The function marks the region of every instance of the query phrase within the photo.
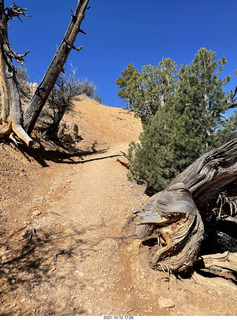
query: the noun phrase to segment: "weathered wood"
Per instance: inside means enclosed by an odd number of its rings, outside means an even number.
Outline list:
[[[233,139],[216,149],[204,155],[198,159],[171,182],[170,186],[179,182],[183,182],[190,191],[195,202],[199,210],[208,209],[207,205],[214,201],[216,202],[220,194],[228,188],[228,185],[234,185],[237,180],[237,139]],[[236,209],[233,213],[236,214]]]
[[[89,1],[90,0],[79,0],[75,11],[72,15],[70,23],[66,33],[51,63],[45,74],[34,95],[32,99],[26,108],[23,115],[24,123],[24,127],[29,134],[31,133],[33,129],[37,119],[52,89],[55,84],[57,79],[63,68],[68,56],[72,49],[78,49],[74,47],[74,43],[78,33],[83,31],[80,28],[81,23],[84,18],[85,14]]]
[[[23,114],[21,106],[21,102],[16,77],[16,71],[11,59],[15,59],[18,63],[24,61],[24,57],[29,51],[24,54],[17,54],[11,47],[8,40],[8,21],[14,17],[20,18],[20,15],[26,16],[26,10],[20,7],[15,4],[9,8],[5,8],[4,4],[4,0],[0,0],[0,85],[2,105],[0,120],[0,137],[9,136],[14,142],[18,143],[17,137],[29,146],[33,145],[33,142],[29,135],[32,131],[36,121],[59,75],[62,70],[70,52],[73,49],[78,50],[82,49],[74,47],[74,42],[79,32],[83,32],[80,28],[81,23],[84,18],[85,13],[89,0],[78,0],[77,8],[73,14],[67,31],[58,50],[53,59],[43,79],[37,89],[32,99]]]
[[[214,254],[206,255],[202,256],[200,260],[201,265],[199,269],[205,272],[211,273],[211,274],[233,280],[237,283],[237,253],[225,252],[223,253]]]
[[[19,61],[23,61],[23,57],[28,53],[21,55],[14,52],[9,43],[8,38],[8,21],[14,16],[19,17],[20,14],[24,14],[25,10],[15,5],[11,7],[6,10],[4,6],[4,1],[2,0],[0,2],[0,85],[2,105],[0,120],[0,137],[9,136],[15,141],[16,141],[15,135],[23,141],[29,146],[31,146],[33,142],[32,140],[23,128],[23,124],[21,104],[20,96],[18,88],[18,84],[16,78],[16,71],[12,61],[13,58]]]
[[[148,260],[152,268],[160,270],[169,270],[175,272],[179,272],[185,270],[194,263],[197,257],[203,237],[204,230],[202,221],[194,202],[189,191],[183,183],[177,183],[166,190],[154,196],[150,199],[142,206],[135,211],[133,220],[136,225],[153,225],[153,231],[151,235],[143,237],[142,242],[145,246],[151,244],[147,254]],[[142,234],[140,227],[138,229],[139,234]]]
[[[184,271],[194,264],[197,258],[203,238],[204,231],[204,227],[202,219],[212,215],[218,219],[234,216],[237,214],[237,140],[234,134],[228,136],[227,142],[220,147],[202,156],[184,171],[174,179],[166,189],[150,198],[146,203],[133,212],[133,222],[137,225],[136,232],[137,236],[141,239],[143,252],[147,250],[147,259],[152,268],[160,270],[170,270],[174,272]]]

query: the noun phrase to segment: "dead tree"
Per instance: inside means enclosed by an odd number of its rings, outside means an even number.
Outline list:
[[[8,136],[15,141],[15,135],[30,146],[32,144],[32,140],[23,128],[22,124],[23,122],[21,104],[17,81],[16,78],[16,70],[11,59],[15,58],[18,62],[22,62],[24,57],[27,53],[22,55],[15,53],[9,43],[8,36],[8,23],[10,19],[13,19],[13,17],[20,17],[20,15],[25,15],[26,10],[19,7],[14,4],[11,8],[4,8],[4,1],[0,0],[0,87],[1,93],[2,107],[0,119],[0,137]]]
[[[33,97],[26,108],[23,114],[16,75],[16,70],[11,59],[14,59],[19,62],[23,62],[25,57],[29,51],[22,55],[15,53],[9,43],[8,36],[8,22],[15,17],[26,16],[26,10],[20,7],[15,4],[9,8],[5,8],[4,4],[4,0],[0,0],[0,85],[2,105],[0,119],[0,137],[10,137],[15,143],[19,143],[19,140],[30,146],[34,143],[29,135],[31,134],[37,119],[60,73],[63,69],[65,63],[72,49],[81,50],[73,45],[79,32],[85,33],[80,27],[82,21],[85,15],[85,11],[88,7],[89,0],[78,0],[76,11],[72,14],[70,23],[66,33],[51,63]]]
[[[203,240],[204,230],[204,226],[203,221],[209,217],[213,217],[217,220],[233,217],[237,214],[237,140],[234,136],[234,139],[230,140],[220,147],[202,156],[173,180],[169,186],[163,191],[153,196],[143,205],[134,211],[132,218],[133,223],[136,225],[136,234],[141,240],[141,250],[145,254],[149,264],[153,269],[170,271],[175,273],[185,271],[194,265],[198,258],[200,247]],[[236,272],[233,265],[232,275]],[[231,271],[229,265],[227,270]],[[236,261],[235,255],[233,260]]]

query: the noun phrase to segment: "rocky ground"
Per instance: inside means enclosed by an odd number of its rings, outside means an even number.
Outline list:
[[[43,155],[39,156],[39,151],[28,154],[15,148],[4,141],[0,141],[0,170],[1,174],[0,213],[1,232],[0,251],[0,284],[1,290],[0,315],[82,315],[94,315],[155,316],[202,315],[211,316],[236,315],[236,287],[225,280],[213,278],[203,280],[201,276],[181,280],[163,273],[158,273],[150,269],[139,255],[139,242],[132,233],[127,233],[123,228],[133,209],[141,205],[147,198],[142,187],[127,179],[127,169],[120,162],[127,162],[123,155],[127,150],[130,141],[137,140],[141,129],[141,123],[125,110],[103,106],[88,98],[82,97],[81,101],[75,102],[74,111],[64,117],[67,123],[76,123],[79,128],[79,133],[83,139],[76,143],[77,153],[59,148],[49,143],[44,145]]]

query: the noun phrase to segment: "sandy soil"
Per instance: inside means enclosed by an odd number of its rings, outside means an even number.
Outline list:
[[[147,199],[143,187],[127,180],[127,170],[118,160],[126,161],[122,152],[126,152],[130,141],[137,140],[141,129],[141,123],[125,110],[103,106],[85,97],[75,103],[74,111],[64,117],[67,123],[73,122],[78,124],[80,133],[83,139],[75,145],[80,151],[79,155],[55,151],[49,146],[45,149],[43,162],[48,167],[43,167],[29,155],[23,153],[4,142],[0,142],[1,201],[0,214],[1,229],[0,256],[0,284],[1,288],[0,315],[99,315],[108,316],[122,315],[126,316],[147,315],[159,316],[164,315],[236,315],[236,287],[214,278],[199,282],[193,279],[180,280],[151,270],[139,256],[139,240],[122,230],[133,209],[139,206]]]

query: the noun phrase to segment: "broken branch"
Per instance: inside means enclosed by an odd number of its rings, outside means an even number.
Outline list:
[[[10,8],[5,8],[5,9],[7,16],[8,20],[14,20],[13,17],[16,17],[22,22],[21,18],[20,20],[20,15],[22,15],[26,17],[31,17],[30,15],[26,15],[26,13],[28,10],[23,8],[19,6],[14,3],[13,6],[9,7]]]

